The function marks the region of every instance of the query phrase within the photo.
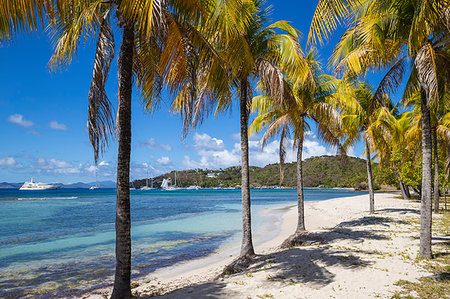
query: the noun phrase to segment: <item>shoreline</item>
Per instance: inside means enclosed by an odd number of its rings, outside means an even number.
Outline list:
[[[190,287],[205,282],[211,282],[223,269],[227,265],[238,257],[240,248],[240,238],[232,244],[228,242],[223,245],[214,253],[194,260],[184,261],[168,267],[158,269],[137,281],[132,282],[133,293],[143,296],[164,294]],[[367,194],[348,197],[342,197],[319,201],[305,201],[305,219],[307,231],[315,233],[330,229],[343,222],[368,214],[365,206],[369,206]],[[281,243],[295,231],[297,219],[297,206],[290,204],[267,208],[260,212],[267,214],[275,212],[279,214],[278,220],[280,224],[272,223],[276,227],[277,233],[268,240],[254,237],[255,251],[257,255],[269,255],[278,251]],[[394,202],[403,204],[411,204],[395,198],[398,194],[386,193],[376,193],[376,208],[379,209],[393,206]],[[100,289],[82,298],[97,298],[110,293],[110,289]],[[384,201],[385,197],[389,200]]]

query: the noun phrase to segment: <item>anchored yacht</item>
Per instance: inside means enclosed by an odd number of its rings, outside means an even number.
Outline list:
[[[29,182],[25,182],[19,190],[47,190],[58,189],[58,186],[53,185],[39,182],[39,183],[34,182],[32,177],[31,180]]]

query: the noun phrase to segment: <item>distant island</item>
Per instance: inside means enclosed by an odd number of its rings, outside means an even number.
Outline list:
[[[341,188],[345,188],[366,189],[367,183],[367,179],[366,160],[349,156],[345,157],[325,155],[306,159],[303,163],[304,187]],[[159,188],[164,178],[170,178],[172,182],[175,182],[175,174],[176,172],[177,187],[187,187],[195,185],[203,188],[222,187],[240,187],[241,177],[240,166],[234,166],[223,169],[215,170],[201,169],[178,171],[172,171],[153,178],[153,186]],[[252,188],[276,187],[280,185],[279,163],[275,163],[262,167],[250,166],[250,182]],[[296,188],[296,162],[285,163],[284,180],[280,186],[290,188]],[[147,178],[134,180],[130,185],[136,189],[147,185]],[[151,184],[151,178],[148,178],[148,184]]]

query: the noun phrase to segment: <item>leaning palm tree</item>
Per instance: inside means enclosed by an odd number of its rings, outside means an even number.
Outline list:
[[[286,22],[281,21],[268,25],[268,9],[264,7],[264,1],[256,0],[250,0],[248,4],[252,12],[244,30],[238,35],[228,35],[226,39],[218,32],[207,32],[203,35],[208,37],[209,44],[214,50],[215,59],[207,60],[199,60],[198,71],[196,78],[201,90],[197,95],[196,99],[192,101],[188,91],[189,85],[185,85],[174,104],[174,110],[182,113],[185,119],[185,127],[194,127],[199,124],[205,115],[212,111],[216,114],[226,110],[231,107],[233,89],[239,97],[240,117],[241,154],[242,229],[243,230],[240,257],[244,259],[254,255],[251,226],[250,191],[248,143],[248,129],[249,107],[252,96],[252,82],[255,78],[259,78],[270,86],[269,93],[275,98],[280,98],[282,94],[283,75],[277,65],[282,64],[287,68],[291,68],[292,73],[302,73],[304,69],[297,69],[299,57],[297,53],[299,32]],[[222,69],[216,73],[217,65],[226,65],[226,72]],[[284,32],[277,34],[277,30]],[[213,93],[217,96],[209,96]],[[208,62],[205,66],[204,61]]]
[[[362,136],[365,144],[367,174],[369,193],[369,211],[372,215],[375,211],[375,206],[373,182],[373,175],[371,163],[371,152],[374,148],[374,143],[378,135],[379,131],[375,130],[374,123],[381,117],[385,116],[385,106],[390,106],[390,101],[388,97],[383,97],[382,101],[375,101],[373,96],[372,87],[369,85],[361,82],[357,83],[346,78],[340,80],[336,80],[338,88],[333,96],[342,112],[342,118],[343,126],[342,131],[346,139],[343,146],[346,149],[354,145]]]
[[[163,47],[171,47],[171,43],[179,43],[183,39],[182,24],[187,21],[198,23],[202,16],[208,15],[212,8],[201,1],[116,1],[26,1],[10,5],[0,16],[0,36],[2,40],[10,38],[17,28],[35,30],[38,18],[47,19],[50,25],[49,29],[55,42],[55,51],[50,61],[50,68],[56,68],[69,64],[79,45],[79,40],[97,36],[97,40],[92,83],[89,92],[89,113],[88,124],[89,136],[94,150],[95,162],[107,145],[114,128],[113,121],[112,107],[105,90],[105,85],[114,55],[115,46],[111,22],[115,20],[122,31],[122,41],[119,54],[118,69],[119,82],[117,119],[116,126],[118,141],[116,224],[116,269],[112,298],[131,298],[130,278],[131,270],[131,228],[129,182],[131,135],[131,99],[134,76],[147,109],[151,109],[153,101],[158,96],[164,74],[158,67]]]
[[[448,37],[450,32],[448,22],[450,11],[449,1],[438,1],[400,0],[396,1],[380,0],[320,0],[313,18],[309,38],[310,42],[319,42],[337,27],[337,23],[342,20],[350,20],[350,27],[342,37],[334,53],[334,60],[338,70],[344,69],[354,74],[360,74],[369,69],[375,70],[388,69],[375,94],[379,96],[399,87],[402,77],[406,74],[410,74],[405,91],[407,95],[418,86],[421,88],[422,140],[422,175],[420,253],[421,257],[431,258],[431,220],[432,192],[432,145],[430,117],[430,107],[436,104],[438,97],[438,79],[437,65],[446,65],[441,69],[449,69]],[[410,72],[405,71],[410,68]]]
[[[333,105],[327,101],[327,94],[321,84],[328,76],[320,76],[321,69],[313,51],[309,52],[305,59],[306,64],[299,65],[299,67],[307,67],[305,78],[292,76],[288,73],[284,82],[285,93],[281,101],[274,99],[268,94],[255,97],[252,104],[252,110],[257,111],[258,115],[250,126],[250,133],[256,133],[267,128],[261,140],[262,147],[270,140],[279,133],[281,134],[280,145],[280,166],[284,158],[283,145],[288,131],[292,132],[294,139],[293,145],[297,150],[297,183],[298,217],[296,232],[282,244],[288,247],[294,245],[306,230],[305,224],[302,161],[303,144],[306,132],[310,130],[309,121],[316,122],[320,138],[332,146],[339,146],[339,130],[341,123],[340,115]],[[266,88],[263,83],[262,90]]]

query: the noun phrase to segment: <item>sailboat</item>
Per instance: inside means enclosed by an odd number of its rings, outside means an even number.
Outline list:
[[[201,187],[197,185],[197,179],[196,181],[195,172],[194,175],[194,185],[192,185],[186,188],[188,190],[199,190]]]
[[[177,172],[175,172],[175,181],[174,185],[171,184],[171,180],[170,178],[166,179],[163,179],[163,181],[161,185],[161,188],[164,190],[169,191],[178,190],[182,188],[178,188],[176,184],[177,184]]]
[[[97,170],[95,170],[96,182],[96,184],[90,187],[89,190],[93,190],[98,189],[100,188],[98,184],[97,174]]]
[[[147,171],[146,186],[141,187],[140,190],[151,190],[156,189],[153,186],[153,178],[151,178],[151,187],[148,186],[148,169]]]

